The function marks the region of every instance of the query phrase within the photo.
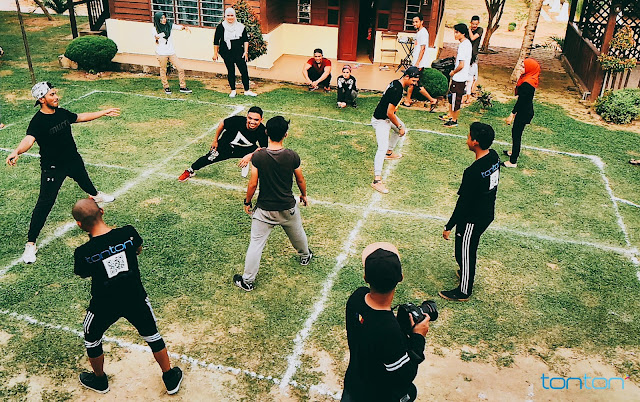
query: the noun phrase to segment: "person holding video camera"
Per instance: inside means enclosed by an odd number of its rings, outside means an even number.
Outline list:
[[[414,401],[418,391],[412,383],[418,372],[418,366],[424,359],[425,337],[429,329],[430,316],[424,313],[418,323],[411,316],[408,320],[410,325],[403,330],[391,307],[397,283],[403,280],[401,265],[397,248],[390,243],[381,242],[371,244],[365,248],[362,254],[362,260],[364,267],[364,278],[371,288],[360,287],[350,297],[346,305],[346,326],[350,357],[349,365],[345,375],[342,402],[365,401]]]

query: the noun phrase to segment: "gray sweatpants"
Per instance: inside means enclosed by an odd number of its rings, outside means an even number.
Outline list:
[[[302,222],[298,205],[291,209],[282,211],[268,211],[257,208],[254,211],[252,216],[251,237],[250,243],[246,255],[244,273],[242,277],[246,283],[253,283],[258,273],[262,253],[272,229],[277,225],[282,226],[290,241],[300,256],[309,257],[310,253],[306,234],[302,226]]]

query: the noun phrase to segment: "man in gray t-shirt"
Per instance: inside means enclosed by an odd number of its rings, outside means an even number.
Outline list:
[[[308,246],[308,241],[303,227],[299,209],[292,192],[293,179],[295,175],[297,185],[301,192],[300,203],[304,206],[308,205],[307,198],[306,183],[300,165],[300,158],[296,152],[283,147],[283,141],[287,134],[289,123],[281,116],[277,116],[270,119],[265,126],[268,138],[268,147],[259,150],[254,153],[252,159],[253,165],[244,204],[244,209],[246,213],[252,216],[251,239],[246,255],[244,275],[235,274],[233,280],[235,285],[246,291],[251,291],[258,272],[262,252],[271,231],[277,225],[282,226],[293,246],[297,251],[300,257],[300,264],[304,266],[308,265],[313,255]],[[255,210],[251,213],[252,201],[259,182],[260,189]]]
[[[469,76],[466,86],[466,93],[464,103],[470,103],[471,100],[471,96],[475,96],[477,87],[478,73],[478,67],[477,60],[479,49],[483,34],[483,28],[479,26],[479,16],[474,15],[470,21],[469,30],[469,37],[472,47],[472,55]]]

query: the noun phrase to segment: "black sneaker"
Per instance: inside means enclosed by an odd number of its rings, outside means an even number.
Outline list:
[[[303,256],[300,257],[300,264],[304,266],[310,265],[309,264],[313,256],[313,254],[310,248],[309,249],[309,255],[305,257]]]
[[[448,128],[451,127],[456,127],[458,124],[458,122],[453,120],[447,120],[443,125],[443,126]]]
[[[167,87],[168,88],[164,88],[165,94],[169,95],[173,93],[172,92],[171,89]]]
[[[168,371],[162,374],[162,378],[167,390],[168,395],[172,395],[178,392],[183,378],[183,374],[182,370],[178,367],[173,367]]]
[[[235,274],[233,278],[233,281],[235,285],[244,290],[248,292],[253,290],[254,288],[253,284],[252,283],[248,283],[244,281],[241,275],[237,274]]]
[[[182,93],[184,93],[188,94],[192,93],[192,89],[191,91],[190,89],[186,87],[182,87],[178,90]]]
[[[438,116],[439,119],[443,121],[447,121],[451,120],[451,117],[447,114],[442,115]]]
[[[84,387],[88,388],[102,394],[109,392],[108,378],[105,373],[102,377],[98,377],[92,372],[84,372],[80,374],[79,379],[81,383]]]
[[[355,101],[354,100],[351,106],[354,108],[355,108],[359,107],[357,106],[357,102]]]
[[[454,301],[467,301],[469,300],[469,296],[462,293],[457,289],[452,289],[454,290],[444,291],[440,291],[439,294],[441,297],[447,300]]]

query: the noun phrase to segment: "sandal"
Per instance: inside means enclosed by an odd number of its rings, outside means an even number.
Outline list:
[[[432,113],[433,113],[436,107],[437,107],[437,103],[438,103],[436,99],[436,102],[432,103],[430,103],[429,112]]]
[[[408,104],[404,101],[402,101],[401,104],[401,106],[407,107],[411,107],[411,103]]]
[[[629,163],[632,165],[633,165],[637,166],[640,165],[640,160],[636,159],[631,159],[630,161],[629,159]]]

